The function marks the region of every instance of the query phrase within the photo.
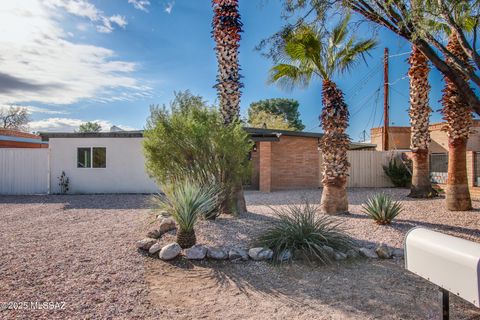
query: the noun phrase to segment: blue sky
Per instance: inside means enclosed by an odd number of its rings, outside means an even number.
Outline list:
[[[193,93],[201,95],[214,104],[217,95],[213,88],[217,67],[210,31],[212,14],[210,0],[24,0],[0,4],[0,67],[0,83],[6,88],[0,91],[0,105],[21,105],[29,108],[32,120],[31,130],[73,131],[83,121],[99,121],[105,129],[114,124],[127,129],[142,129],[149,114],[149,105],[169,103],[175,91],[190,89]],[[379,45],[367,59],[367,64],[362,62],[351,73],[336,77],[336,82],[344,91],[352,114],[349,132],[353,140],[359,140],[362,131],[381,124],[383,96],[383,71],[382,67],[383,47],[390,48],[390,80],[392,87],[390,93],[391,125],[408,125],[408,96],[407,59],[410,45],[389,31],[378,30]],[[267,84],[268,71],[272,63],[253,49],[261,40],[271,35],[283,25],[280,2],[276,0],[239,0],[244,28],[240,57],[244,85],[241,110],[244,116],[250,103],[262,99],[279,97],[294,98],[300,102],[301,117],[308,131],[320,131],[318,117],[321,107],[321,81],[313,81],[308,89],[298,89],[286,92],[275,86]],[[431,74],[431,105],[438,110],[442,86],[441,75],[434,69]],[[356,33],[365,36],[372,35],[370,26],[362,25]],[[432,116],[433,123],[442,120],[438,112]]]

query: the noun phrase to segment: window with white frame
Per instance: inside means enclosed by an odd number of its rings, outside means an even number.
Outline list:
[[[77,168],[106,168],[106,147],[78,147],[77,150]]]

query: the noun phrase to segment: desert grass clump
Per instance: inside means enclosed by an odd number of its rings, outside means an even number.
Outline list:
[[[183,248],[188,248],[196,244],[196,237],[194,228],[196,221],[207,213],[212,212],[217,205],[219,191],[218,187],[214,186],[207,187],[197,182],[186,179],[180,180],[167,184],[162,189],[165,194],[158,197],[160,208],[168,212],[176,222],[178,226],[177,233],[177,243]]]
[[[368,199],[366,203],[362,205],[363,211],[365,213],[374,220],[377,224],[384,225],[389,224],[403,211],[403,207],[401,203],[393,200],[389,195],[383,194],[378,194]]]
[[[310,262],[317,261],[324,264],[331,262],[331,248],[341,251],[346,251],[354,247],[354,242],[344,231],[339,220],[331,216],[318,214],[319,210],[318,206],[310,204],[307,200],[303,204],[299,205],[293,204],[279,209],[271,208],[279,218],[257,240],[259,245],[270,248],[274,252],[273,257],[273,261],[277,263],[288,261],[296,257],[304,258]]]

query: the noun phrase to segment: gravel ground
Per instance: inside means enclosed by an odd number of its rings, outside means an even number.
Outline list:
[[[64,310],[0,310],[0,319],[203,319],[438,319],[438,292],[435,286],[403,270],[403,260],[377,261],[360,260],[325,266],[314,266],[297,263],[282,267],[275,267],[263,262],[230,263],[226,262],[191,262],[181,259],[168,263],[137,253],[134,243],[155,226],[147,195],[97,195],[92,196],[56,196],[0,197],[0,302],[65,302]],[[349,193],[351,215],[341,217],[352,236],[365,244],[384,242],[392,246],[401,247],[405,232],[417,224],[480,242],[480,202],[474,202],[475,211],[466,212],[449,212],[443,209],[443,199],[415,200],[404,197],[408,191],[396,189],[352,189]],[[270,207],[300,202],[305,197],[316,203],[320,198],[320,190],[301,190],[263,194],[252,191],[246,192],[249,214],[240,218],[222,217],[213,222],[203,220],[197,227],[197,240],[203,244],[247,247],[254,237],[275,219]],[[368,196],[381,191],[389,193],[404,204],[405,209],[393,226],[378,226],[361,214],[360,206]],[[456,297],[451,298],[452,319],[480,319],[480,310]],[[174,239],[174,235],[166,235],[160,240],[165,243]]]

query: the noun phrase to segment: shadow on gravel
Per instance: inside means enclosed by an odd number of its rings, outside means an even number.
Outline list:
[[[152,195],[144,194],[96,194],[94,195],[42,195],[20,196],[0,196],[0,204],[63,204],[65,210],[72,209],[147,209],[152,207],[150,200]]]

